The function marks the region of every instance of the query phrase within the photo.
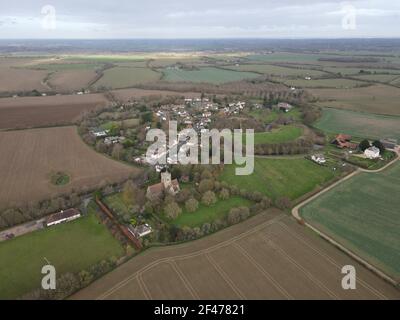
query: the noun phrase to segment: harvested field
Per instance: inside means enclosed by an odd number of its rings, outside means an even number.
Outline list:
[[[337,133],[341,132],[362,138],[378,139],[387,138],[394,138],[400,140],[400,117],[379,115],[367,113],[344,110],[329,108],[325,108],[323,111],[322,116],[314,126],[326,132]]]
[[[122,101],[126,101],[141,97],[160,96],[167,96],[165,95],[173,96],[200,97],[201,94],[197,92],[184,92],[164,90],[157,90],[143,89],[131,88],[129,89],[121,89],[112,91],[116,98],[122,100]]]
[[[0,132],[0,180],[3,186],[0,190],[0,207],[4,208],[11,205],[51,198],[51,197],[83,188],[96,188],[103,180],[116,181],[124,179],[139,170],[111,160],[95,152],[83,142],[77,133],[76,127],[67,127],[49,128],[14,131]],[[71,181],[65,186],[55,186],[50,183],[51,172],[68,172]]]
[[[95,70],[86,69],[88,70],[74,70],[58,71],[51,75],[48,81],[49,86],[57,92],[65,92],[80,91],[87,88],[90,83],[96,78],[97,74],[96,74]]]
[[[336,186],[332,189],[316,198],[300,209],[300,214],[305,220],[369,262],[395,279],[400,280],[400,201],[398,195],[400,191],[400,164],[396,163],[384,171],[377,173],[362,173]]]
[[[390,299],[400,299],[400,292],[321,239],[308,233],[305,228],[298,225],[289,217],[277,210],[271,209],[244,222],[197,241],[180,245],[160,248],[153,248],[134,258],[71,297],[73,299],[220,299]],[[342,290],[341,285],[342,276],[341,268],[347,264],[355,265],[357,272],[357,290]]]
[[[34,97],[4,98],[0,99],[0,129],[14,129],[50,126],[73,123],[85,110],[92,110],[98,107],[104,107],[107,103],[106,98],[101,94],[89,94],[87,95],[72,95],[58,96]]]
[[[395,88],[390,86],[380,85],[374,85],[372,86],[359,88],[345,89],[309,89],[308,91],[321,100],[317,105],[323,107],[328,107],[373,113],[377,114],[400,115],[400,106],[398,102],[400,98],[400,88]]]
[[[353,80],[345,79],[323,79],[311,80],[299,79],[296,79],[292,80],[286,80],[282,81],[287,85],[290,86],[306,88],[336,88],[340,89],[345,88],[353,88],[362,84],[364,83],[362,82]]]

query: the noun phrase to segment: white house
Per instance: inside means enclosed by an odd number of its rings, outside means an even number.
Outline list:
[[[316,155],[312,155],[311,159],[315,162],[319,164],[323,164],[326,163],[326,160],[324,156],[320,154],[314,154]]]
[[[370,159],[375,159],[380,157],[380,151],[377,147],[373,146],[364,151],[365,156]]]

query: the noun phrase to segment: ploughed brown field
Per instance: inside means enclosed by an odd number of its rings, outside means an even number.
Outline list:
[[[244,222],[202,239],[182,245],[151,249],[132,259],[71,297],[73,299],[400,299],[400,291],[385,282],[341,252],[296,223],[285,214],[275,209],[271,209]],[[342,277],[341,268],[345,265],[354,265],[357,272],[357,290],[343,290],[341,286]]]
[[[0,129],[14,129],[50,126],[73,123],[86,110],[92,110],[98,107],[104,107],[107,103],[107,99],[101,94],[89,94],[85,95],[72,95],[58,96],[34,97],[0,98]]]
[[[65,127],[33,129],[28,130],[0,132],[0,179],[1,183],[0,194],[0,208],[46,199],[65,193],[84,188],[95,188],[105,181],[114,182],[125,179],[131,174],[137,173],[139,169],[131,167],[107,158],[95,152],[80,139],[75,126]],[[70,183],[64,186],[57,186],[50,184],[51,173],[59,171],[67,173],[70,177]]]
[[[50,76],[48,83],[52,89],[53,89],[57,92],[70,92],[75,90],[78,91],[88,87],[89,84],[96,79],[97,75],[94,70],[65,70],[56,72]]]

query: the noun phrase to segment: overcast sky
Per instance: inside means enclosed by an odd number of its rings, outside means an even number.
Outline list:
[[[335,38],[358,37],[400,37],[400,0],[351,0],[346,2],[334,0],[173,0],[52,0],[45,1],[27,0],[7,1],[0,0],[0,38],[160,38],[239,38],[243,37],[264,38]],[[53,7],[55,11],[55,21],[53,17]]]

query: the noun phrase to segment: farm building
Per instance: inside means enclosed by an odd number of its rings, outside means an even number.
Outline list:
[[[394,149],[397,145],[397,140],[395,139],[384,139],[380,140],[380,141],[385,148],[390,149]]]
[[[167,171],[163,172],[161,172],[161,181],[160,183],[149,186],[147,190],[146,197],[149,199],[157,198],[162,196],[163,192],[165,192],[172,195],[177,195],[175,194],[179,193],[180,189],[179,183],[177,179],[171,180],[171,174]]]
[[[62,223],[71,221],[76,219],[80,217],[81,215],[79,211],[76,209],[72,208],[67,210],[56,213],[49,216],[46,220],[46,226],[48,227]]]
[[[293,109],[293,106],[287,103],[279,103],[278,105],[278,109],[281,111],[288,112]]]
[[[106,137],[108,135],[108,131],[107,130],[97,129],[93,129],[92,131],[91,129],[91,134],[96,137]]]
[[[335,137],[335,138],[331,143],[342,149],[346,148],[351,149],[355,149],[357,148],[357,144],[351,142],[352,137],[349,135],[344,134],[340,134]]]
[[[369,148],[367,148],[364,152],[365,156],[370,159],[376,159],[380,157],[380,151],[377,147],[373,146]]]

